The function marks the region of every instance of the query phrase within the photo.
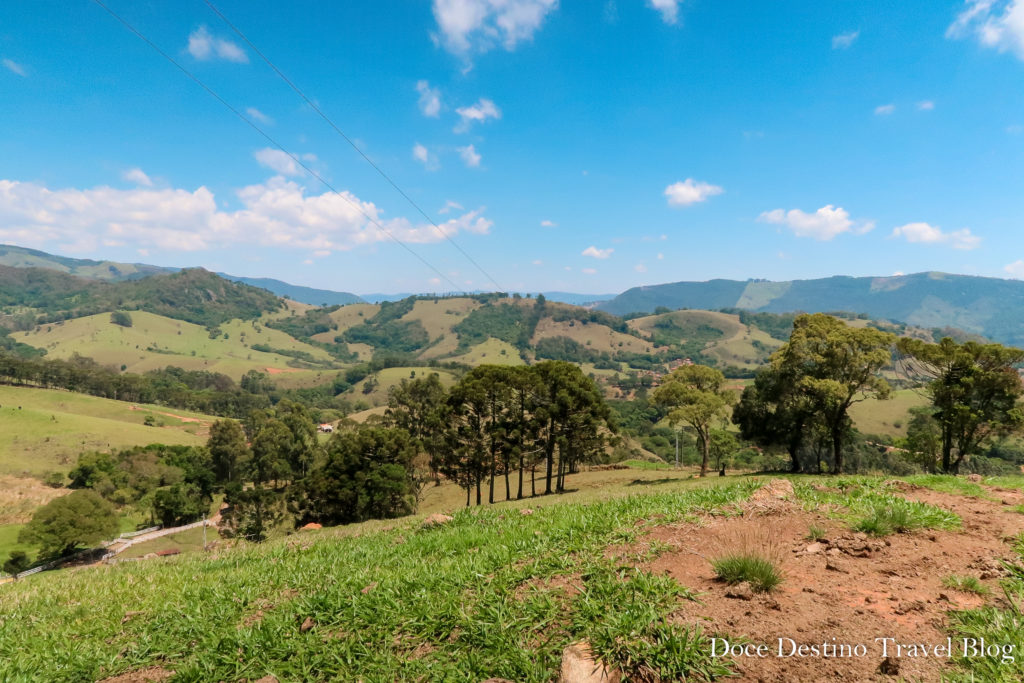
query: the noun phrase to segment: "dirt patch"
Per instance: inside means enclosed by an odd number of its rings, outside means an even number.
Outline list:
[[[745,515],[741,518],[706,517],[698,523],[651,528],[646,538],[669,546],[660,557],[638,566],[670,575],[684,586],[700,594],[698,602],[684,601],[672,619],[682,624],[768,646],[769,656],[734,658],[742,681],[894,680],[878,669],[894,670],[905,680],[938,680],[951,659],[902,656],[883,666],[880,638],[895,638],[902,643],[946,644],[947,611],[980,606],[984,598],[942,587],[942,578],[951,574],[976,577],[997,589],[993,567],[1013,553],[1003,540],[1024,530],[1024,517],[1001,503],[916,489],[908,491],[905,497],[951,509],[962,516],[965,528],[959,532],[923,531],[878,539],[850,531],[843,523],[792,505],[787,509],[776,508],[768,515]],[[785,579],[774,592],[765,594],[729,587],[716,579],[710,560],[735,549],[757,549],[777,558]],[[866,645],[866,656],[777,657],[781,639],[784,654],[799,645]],[[825,531],[816,541],[807,537],[811,525]],[[767,501],[786,501],[771,494],[753,504],[760,505]]]
[[[175,672],[164,669],[160,667],[149,667],[149,668],[132,671],[122,674],[100,680],[98,683],[154,683],[167,680],[173,676]]]
[[[13,524],[26,523],[30,521],[35,511],[55,498],[68,494],[71,490],[64,488],[52,488],[33,478],[7,475],[0,475],[0,524]]]

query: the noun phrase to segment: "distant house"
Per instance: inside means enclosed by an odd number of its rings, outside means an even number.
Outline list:
[[[322,433],[333,433],[334,429],[333,425],[329,423],[323,423],[318,425],[318,431]]]

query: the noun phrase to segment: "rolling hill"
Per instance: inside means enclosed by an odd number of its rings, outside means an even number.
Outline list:
[[[866,314],[873,318],[897,321],[924,328],[956,328],[1007,344],[1024,345],[1024,281],[929,272],[887,277],[851,277],[839,276],[821,279],[774,282],[762,280],[712,280],[705,282],[681,282],[633,288],[598,306],[600,310],[619,315],[642,311],[650,312],[660,307],[706,309],[738,308],[752,311],[779,313],[799,311],[808,312],[847,311]]]

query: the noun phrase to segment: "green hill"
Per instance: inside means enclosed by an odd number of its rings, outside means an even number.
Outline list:
[[[10,245],[0,245],[0,265],[21,268],[43,268],[83,278],[111,281],[119,281],[136,279],[162,273],[176,272],[178,269],[135,263],[122,263],[104,260],[100,261],[59,256],[32,249]]]
[[[657,307],[707,309],[738,308],[752,311],[777,313],[847,311],[866,314],[872,318],[897,321],[924,328],[958,328],[1005,344],[1024,345],[1024,281],[1010,280],[930,272],[886,277],[835,277],[787,282],[715,280],[704,282],[682,282],[633,288],[600,305],[600,309],[619,315],[642,311],[654,311]]]

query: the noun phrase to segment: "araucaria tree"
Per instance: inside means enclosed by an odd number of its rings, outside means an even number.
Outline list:
[[[728,408],[734,396],[733,392],[722,389],[726,379],[719,370],[700,365],[684,365],[673,371],[654,391],[653,400],[668,410],[668,419],[673,426],[683,424],[690,426],[696,433],[702,460],[700,474],[701,478],[707,474],[710,449],[711,429],[726,417]]]
[[[807,401],[812,413],[819,418],[831,441],[834,474],[843,471],[843,445],[851,427],[849,412],[850,405],[867,398],[888,399],[892,389],[879,372],[892,361],[891,347],[895,339],[893,335],[869,327],[855,328],[832,316],[825,314],[802,314],[795,319],[791,338],[772,356],[771,367],[791,384],[791,389]]]
[[[970,341],[959,344],[947,337],[935,344],[907,338],[898,340],[897,348],[905,357],[902,367],[913,378],[926,380],[925,390],[931,401],[934,420],[938,423],[942,471],[955,474],[969,456],[978,452],[989,438],[1019,430],[1024,424],[1024,417],[1019,402],[1022,392],[1021,379],[1015,367],[1024,362],[1024,350]]]
[[[412,379],[404,379],[389,392],[388,407],[384,417],[386,425],[405,430],[409,435],[417,451],[424,456],[428,470],[436,485],[440,485],[441,460],[444,450],[445,402],[447,395],[437,373],[431,373],[424,378]]]

